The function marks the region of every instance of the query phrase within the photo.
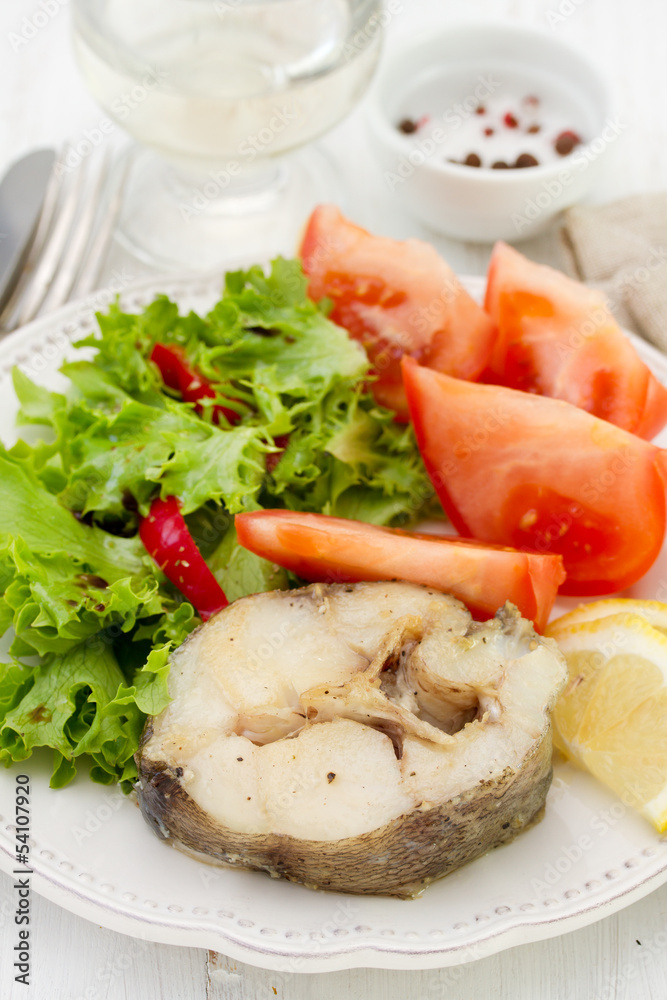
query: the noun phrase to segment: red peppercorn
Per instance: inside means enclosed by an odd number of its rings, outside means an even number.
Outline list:
[[[581,138],[574,132],[569,129],[559,134],[554,143],[556,151],[559,155],[564,156],[568,155],[574,148],[582,142]]]
[[[510,128],[517,128],[519,123],[517,118],[510,112],[505,114],[503,120],[505,125]]]

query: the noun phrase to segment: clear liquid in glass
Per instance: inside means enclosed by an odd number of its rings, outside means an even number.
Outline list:
[[[355,104],[371,76],[379,51],[378,2],[341,0],[83,0],[74,7],[74,43],[78,60],[91,92],[104,109],[134,137],[184,169],[204,173],[219,170],[232,161],[244,169],[260,160],[281,155],[305,144],[331,128]]]

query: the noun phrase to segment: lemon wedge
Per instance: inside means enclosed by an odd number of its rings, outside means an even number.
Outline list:
[[[638,810],[662,832],[667,831],[667,633],[667,604],[616,599],[584,606],[551,623],[544,633],[556,640],[568,663],[569,681],[554,710],[554,743],[566,755],[607,785],[628,805]]]
[[[628,613],[639,615],[655,628],[667,634],[667,603],[651,600],[613,598],[588,603],[582,605],[551,623],[550,627],[562,628],[567,626],[595,620],[617,614]]]

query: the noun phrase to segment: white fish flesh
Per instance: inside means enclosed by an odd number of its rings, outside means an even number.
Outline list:
[[[260,870],[317,888],[356,893],[414,896],[432,881],[512,838],[540,818],[551,779],[550,712],[568,674],[554,641],[543,638],[509,603],[488,623],[474,622],[464,605],[450,596],[411,583],[312,584],[299,590],[262,593],[238,600],[193,633],[172,656],[169,685],[172,702],[159,716],[148,719],[137,760],[140,774],[137,790],[144,815],[159,834],[214,861]]]

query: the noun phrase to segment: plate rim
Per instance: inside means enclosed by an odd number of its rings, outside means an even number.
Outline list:
[[[602,899],[591,897],[569,913],[518,916],[493,924],[485,931],[458,941],[442,939],[431,946],[422,941],[416,948],[409,942],[376,939],[347,943],[334,938],[313,952],[296,943],[286,946],[271,942],[250,941],[227,927],[188,916],[187,921],[175,915],[173,919],[132,912],[117,901],[100,897],[84,887],[76,888],[32,855],[31,860],[35,891],[77,915],[118,932],[160,943],[210,948],[247,963],[272,970],[309,973],[359,968],[424,969],[463,964],[521,944],[547,939],[587,925],[626,907],[667,883],[667,855],[658,854],[656,863],[645,867],[640,880],[612,891]],[[65,333],[70,341],[90,330],[95,311],[115,299],[115,294],[105,290],[71,303],[6,336],[0,343],[0,380],[16,365],[30,361],[30,342],[40,335],[55,346],[53,333]],[[121,304],[128,309],[141,308],[146,298],[165,293],[178,300],[179,294],[203,298],[221,290],[224,272],[218,270],[204,274],[152,275],[129,285],[118,293]],[[667,382],[667,358],[650,344],[629,331],[625,331],[643,360]],[[4,830],[0,832],[0,870],[11,875],[16,863]],[[485,286],[485,276],[458,275],[460,282],[478,300]],[[226,269],[247,265],[247,261],[233,260]],[[55,369],[55,365],[47,361],[42,370]],[[61,361],[58,347],[55,360]],[[341,899],[351,898],[337,893]]]
[[[304,974],[330,972],[361,968],[413,971],[460,966],[523,944],[534,943],[577,930],[610,916],[655,891],[667,882],[667,861],[661,871],[654,872],[641,881],[609,898],[572,913],[551,917],[545,915],[539,919],[518,918],[503,928],[477,938],[443,946],[413,948],[364,942],[319,950],[315,955],[289,948],[252,945],[224,929],[189,920],[187,925],[164,919],[141,917],[126,912],[121,907],[77,891],[71,886],[60,883],[32,862],[32,874],[38,877],[31,885],[39,894],[76,915],[118,933],[156,943],[210,949],[224,954],[228,957],[266,970]],[[4,844],[0,841],[0,869],[9,876],[13,873],[12,862]]]

